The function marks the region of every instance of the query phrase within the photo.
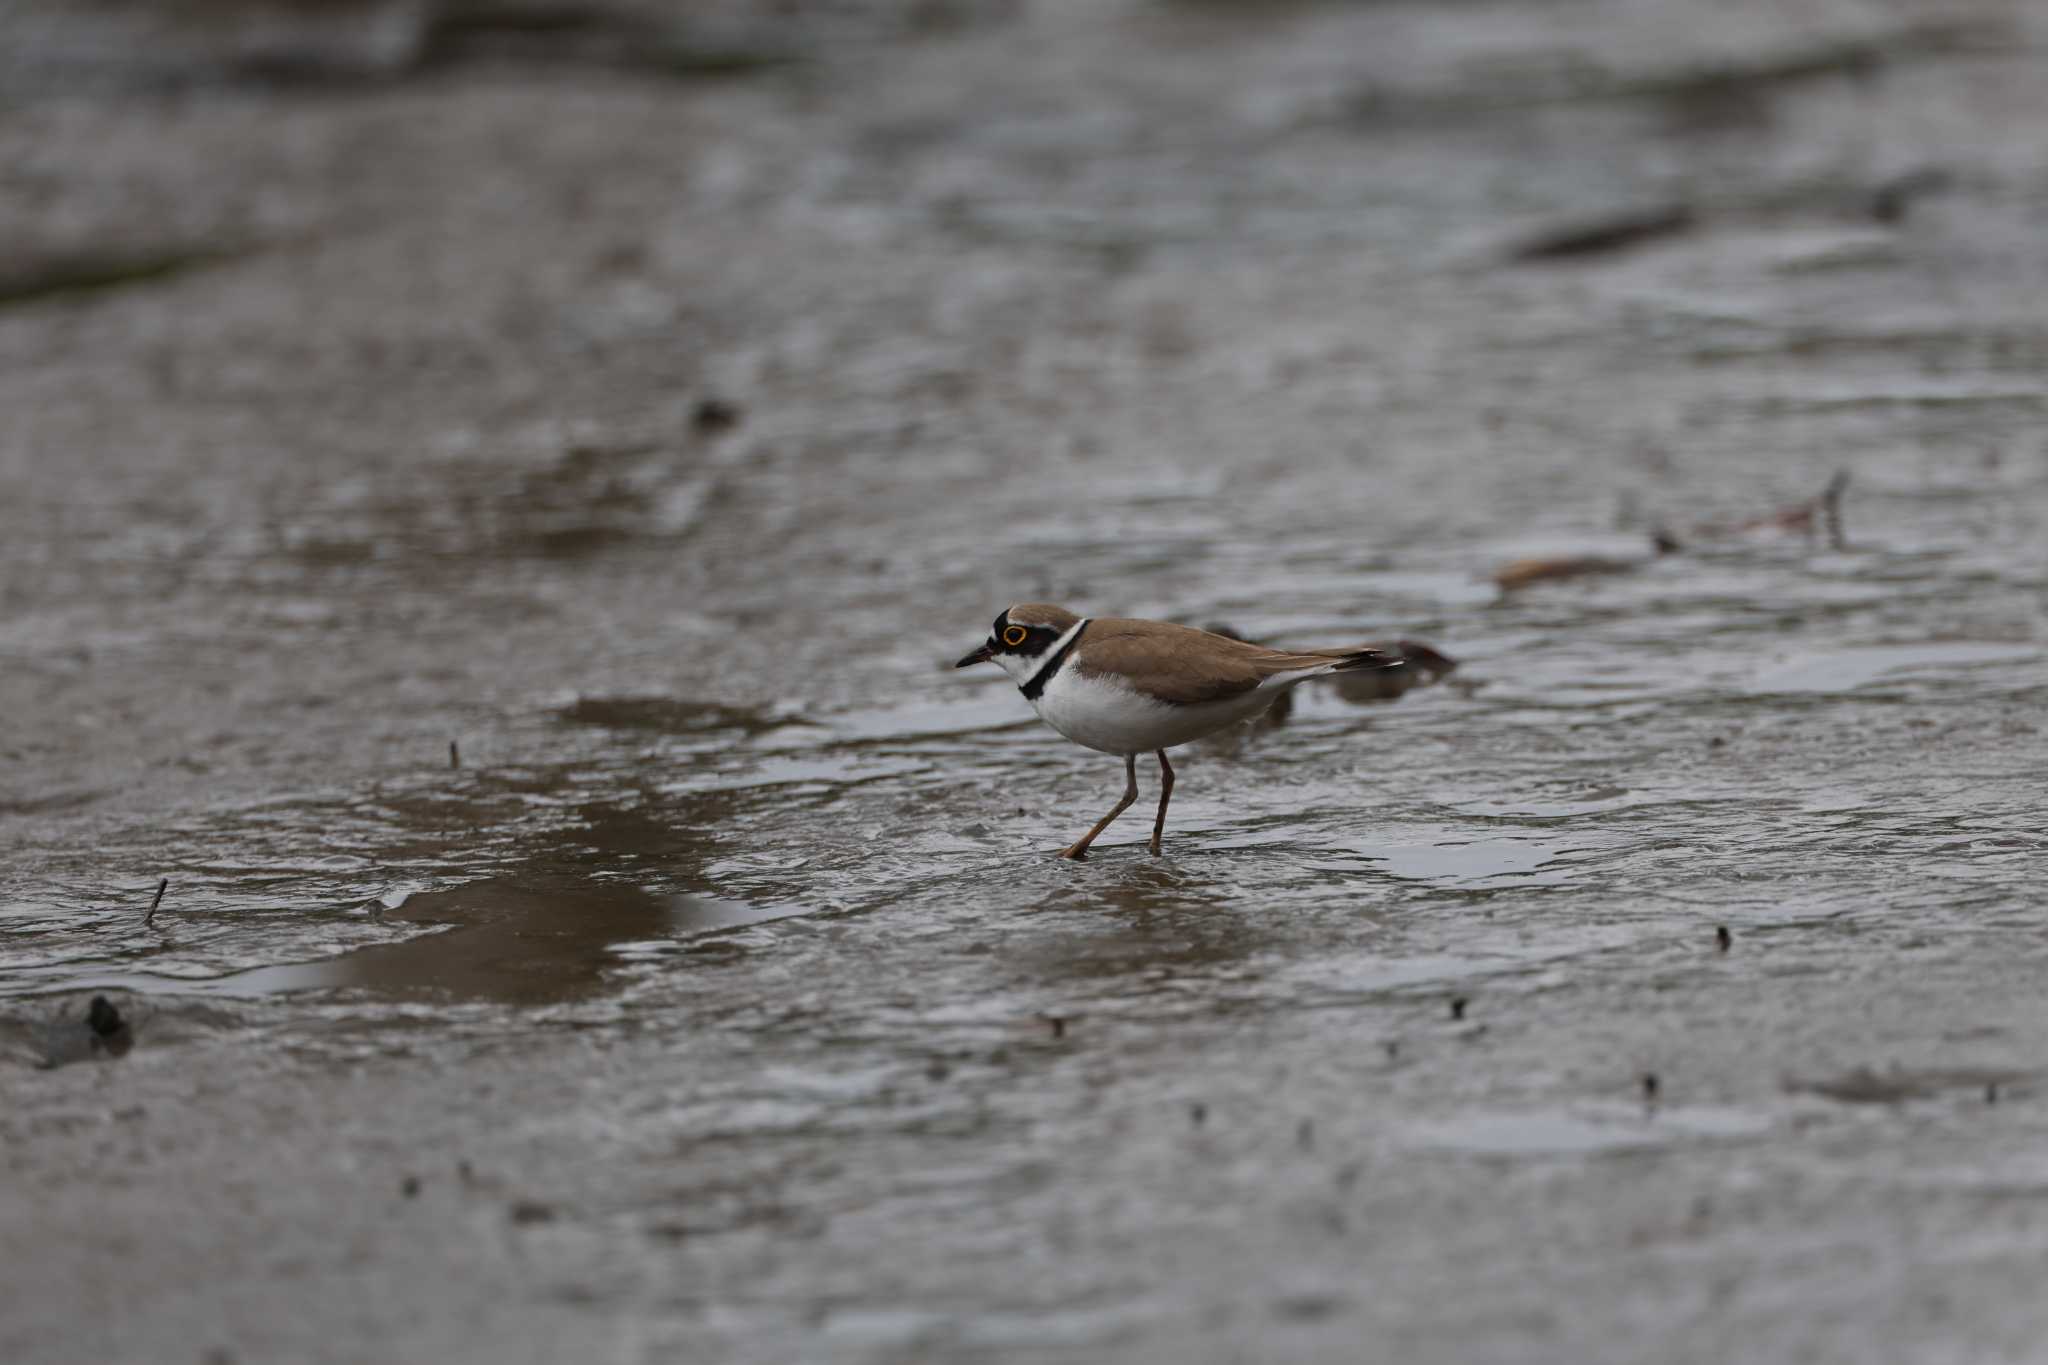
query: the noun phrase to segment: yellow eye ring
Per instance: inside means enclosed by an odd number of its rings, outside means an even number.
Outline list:
[[[1028,638],[1028,631],[1021,626],[1011,625],[1004,630],[1002,638],[1005,645],[1013,648],[1022,644]]]

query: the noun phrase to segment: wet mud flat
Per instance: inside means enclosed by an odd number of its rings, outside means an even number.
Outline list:
[[[2030,1360],[2048,1331],[2038,1287],[2048,1216],[2043,792],[2048,790],[2048,256],[2048,45],[2028,5],[1142,4],[490,9],[462,6],[18,10],[0,29],[0,912],[0,1358],[38,1360]],[[946,669],[1011,600],[1214,623],[1271,641],[1425,640],[1458,667],[1396,699],[1305,688],[1284,724],[1183,751],[1164,858],[1143,852],[1151,789],[1081,867],[1050,858],[1115,799],[1121,767],[1043,731],[1007,684]]]

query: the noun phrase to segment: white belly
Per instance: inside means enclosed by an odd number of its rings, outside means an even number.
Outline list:
[[[1071,668],[1061,668],[1033,704],[1042,720],[1069,740],[1095,750],[1120,755],[1143,753],[1183,744],[1253,717],[1271,704],[1275,693],[1262,689],[1223,701],[1183,707],[1157,702],[1117,683],[1083,676]]]

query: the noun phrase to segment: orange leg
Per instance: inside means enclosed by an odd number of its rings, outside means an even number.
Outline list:
[[[1127,787],[1119,803],[1075,844],[1061,852],[1060,857],[1077,860],[1085,858],[1087,850],[1098,835],[1136,800],[1138,790],[1135,772],[1135,755],[1130,755],[1126,757]]]

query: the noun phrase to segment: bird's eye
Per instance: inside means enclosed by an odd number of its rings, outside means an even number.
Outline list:
[[[1028,636],[1028,631],[1021,626],[1011,625],[1004,630],[1002,638],[1005,645],[1014,648],[1024,643]]]

